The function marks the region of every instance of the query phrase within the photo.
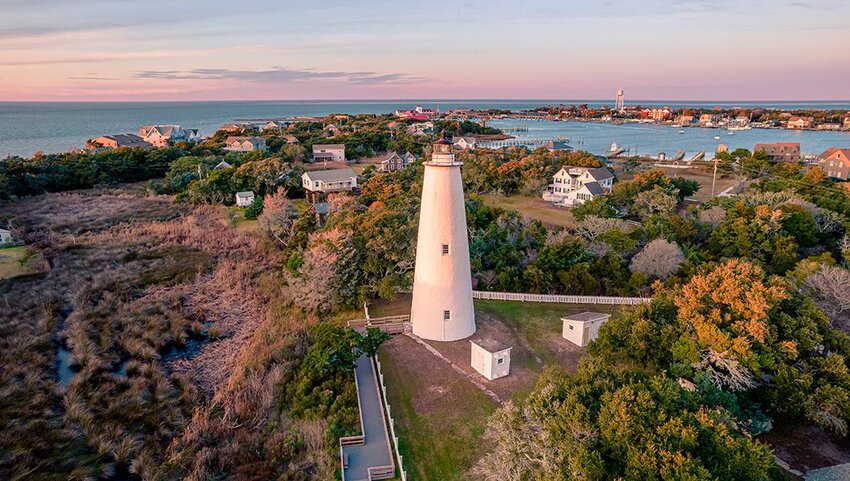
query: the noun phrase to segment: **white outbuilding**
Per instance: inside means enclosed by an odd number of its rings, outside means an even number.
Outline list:
[[[13,239],[11,231],[6,229],[0,229],[0,245],[3,245],[11,243]]]
[[[471,340],[471,366],[478,372],[489,380],[497,379],[508,375],[510,371],[510,353],[512,348],[499,341],[491,339],[480,339],[476,340]]]
[[[573,343],[580,347],[585,347],[593,340],[597,338],[600,326],[606,322],[612,315],[608,314],[595,312],[583,312],[562,318],[563,324],[563,337]]]
[[[236,192],[236,202],[237,206],[242,207],[247,207],[251,205],[255,199],[255,194],[251,191],[245,191],[241,192]]]

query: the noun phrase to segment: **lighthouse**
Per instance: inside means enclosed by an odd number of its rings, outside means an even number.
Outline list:
[[[473,306],[469,251],[463,187],[460,168],[462,163],[455,160],[452,143],[442,135],[434,144],[431,160],[424,163],[424,178],[421,199],[411,313],[412,333],[424,339],[438,341],[453,341],[471,336],[476,330]]]

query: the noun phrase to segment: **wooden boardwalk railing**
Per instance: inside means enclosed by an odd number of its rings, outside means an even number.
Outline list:
[[[643,304],[651,302],[651,298],[633,297],[582,296],[565,295],[534,294],[505,292],[473,291],[473,299],[530,302],[558,303],[571,304],[587,304],[610,305],[634,305]]]
[[[347,321],[347,327],[357,330],[364,330],[368,328],[376,328],[388,334],[402,334],[410,330],[410,315],[401,315],[399,316],[390,316],[378,318],[360,319],[351,320]]]

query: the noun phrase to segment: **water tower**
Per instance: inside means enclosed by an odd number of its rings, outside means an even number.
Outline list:
[[[620,88],[616,93],[616,100],[615,109],[619,112],[623,112],[624,110],[624,91]]]
[[[455,160],[452,143],[442,135],[434,144],[431,160],[424,163],[424,176],[421,200],[411,314],[412,333],[424,339],[438,341],[454,341],[471,336],[476,330],[473,307],[471,273],[463,187],[460,168],[462,163]]]

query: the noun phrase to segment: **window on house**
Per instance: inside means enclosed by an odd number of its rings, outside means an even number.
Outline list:
[[[503,358],[500,358],[497,360],[497,364],[502,364],[504,360]]]
[[[569,325],[569,330],[574,330],[574,326],[573,325]]]
[[[449,245],[447,244],[442,244],[442,255],[449,255]]]
[[[450,310],[444,310],[443,313],[443,317],[445,321],[447,321],[451,319],[451,314]]]

